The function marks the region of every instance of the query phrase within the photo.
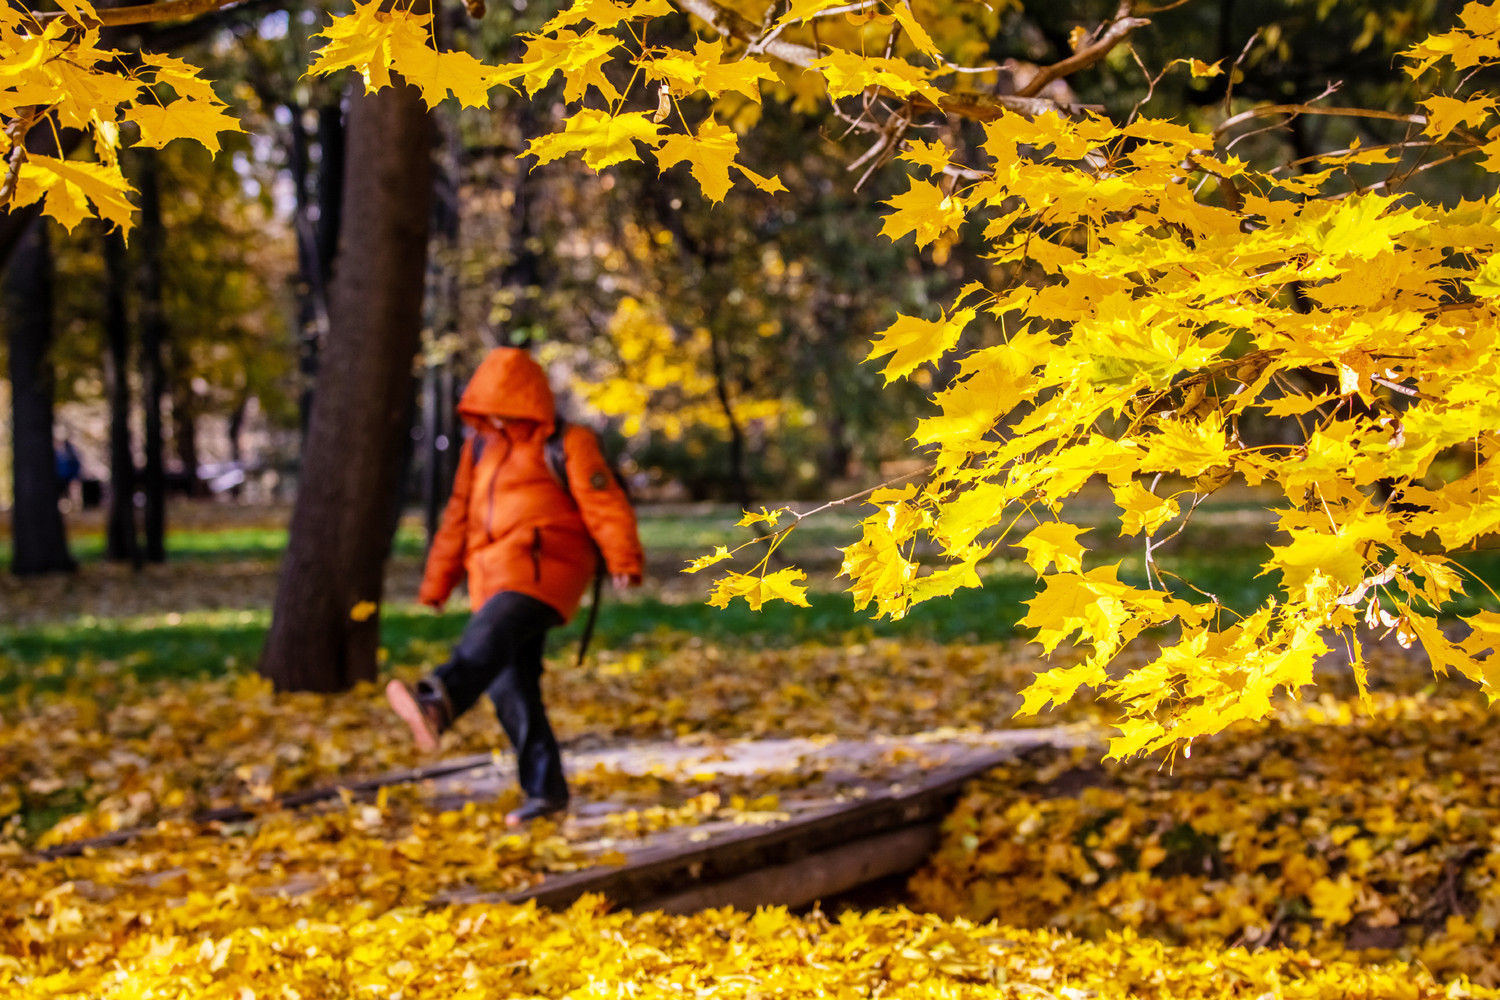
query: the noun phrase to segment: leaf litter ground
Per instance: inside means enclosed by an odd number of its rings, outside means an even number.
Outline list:
[[[1032,755],[973,783],[946,825],[943,846],[911,883],[912,906],[828,915],[713,911],[686,918],[613,912],[596,897],[557,913],[499,903],[441,904],[454,889],[498,893],[617,858],[619,849],[667,829],[775,820],[818,774],[734,774],[603,766],[574,773],[580,799],[601,803],[590,820],[509,832],[499,822],[513,791],[454,807],[419,787],[393,787],[375,801],[338,800],[302,813],[274,810],[271,799],[349,776],[418,764],[372,688],[334,697],[275,696],[249,676],[140,683],[122,662],[71,664],[59,691],[17,691],[0,701],[0,812],[10,812],[0,878],[0,996],[502,996],[506,995],[945,996],[1483,996],[1500,979],[1491,957],[1500,909],[1500,795],[1494,779],[1500,736],[1470,690],[1431,683],[1422,666],[1392,653],[1376,665],[1387,686],[1366,715],[1334,671],[1325,699],[1293,706],[1274,727],[1236,729],[1183,760],[1098,766],[1099,750]],[[949,645],[905,640],[746,650],[667,633],[596,657],[581,672],[554,662],[547,695],[572,757],[649,739],[702,752],[740,739],[961,733],[1005,728],[1036,658],[1020,644]],[[37,847],[139,823],[158,824],[146,838],[79,857],[38,861]],[[504,743],[491,717],[476,711],[446,740],[444,754],[484,751]],[[193,824],[192,813],[234,803],[257,808],[247,823]],[[1105,707],[1083,703],[1043,722],[1107,722]]]

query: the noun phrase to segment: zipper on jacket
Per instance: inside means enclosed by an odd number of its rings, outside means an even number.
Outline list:
[[[539,526],[533,529],[533,540],[531,548],[531,554],[534,570],[534,581],[539,583],[541,579],[541,558],[542,538]]]
[[[500,470],[510,456],[513,446],[509,436],[502,431],[499,435],[505,443],[505,451],[496,463],[489,482],[488,497],[488,504],[485,519],[485,534],[487,543],[494,541],[493,522],[493,517],[495,505],[496,485]]]

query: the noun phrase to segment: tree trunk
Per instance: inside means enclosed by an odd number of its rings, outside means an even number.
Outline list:
[[[189,496],[198,497],[207,495],[207,486],[200,481],[197,473],[199,462],[196,431],[199,405],[192,384],[188,360],[177,344],[169,344],[171,358],[172,438],[178,461],[183,470]]]
[[[400,435],[408,433],[413,359],[419,346],[431,191],[431,122],[415,88],[399,85],[354,99],[348,121],[348,168],[344,189],[350,211],[345,213],[338,265],[330,289],[330,323],[272,622],[259,670],[281,690],[336,691],[375,677],[380,614],[365,614],[367,601],[379,609],[390,539],[391,509],[402,457]]]
[[[230,415],[227,426],[227,433],[230,461],[243,472],[244,468],[242,435],[250,397],[249,389],[246,389],[240,396]],[[242,495],[244,475],[231,489],[231,496],[238,500]]]
[[[117,231],[104,235],[104,251],[106,270],[106,311],[105,324],[107,345],[104,368],[110,415],[109,437],[110,495],[107,525],[105,558],[112,561],[128,561],[139,570],[142,561],[135,514],[135,470],[130,428],[129,341],[129,321],[126,299],[129,280],[124,237]]]
[[[144,467],[141,485],[145,497],[144,514],[144,556],[147,562],[165,562],[166,494],[162,408],[166,390],[164,353],[167,331],[163,291],[162,254],[164,239],[160,203],[158,158],[154,151],[142,150],[138,161],[141,216],[137,237],[141,252],[138,280],[140,297],[138,314],[141,330],[141,355],[144,417],[143,426]]]
[[[14,245],[16,251],[8,269],[4,288],[12,403],[14,507],[12,521],[12,571],[16,576],[73,571],[77,567],[68,549],[66,530],[59,508],[53,433],[53,416],[55,373],[49,355],[53,333],[53,265],[45,220],[35,219]]]
[[[423,369],[422,390],[423,495],[427,544],[434,539],[452,482],[449,458],[454,446],[450,431],[452,347],[442,342],[458,332],[461,291],[460,237],[463,148],[456,116],[447,113],[436,120],[438,141],[433,191],[433,260],[429,261],[428,327],[439,342],[436,356],[429,356]]]
[[[729,388],[726,354],[728,349],[722,342],[722,335],[710,328],[710,348],[716,395],[729,427],[728,482],[733,500],[743,509],[749,509],[751,498],[749,481],[745,466],[745,448],[744,433],[735,414]]]

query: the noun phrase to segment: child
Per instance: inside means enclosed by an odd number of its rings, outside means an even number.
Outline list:
[[[395,679],[387,687],[387,698],[422,750],[436,750],[439,736],[487,691],[517,755],[524,802],[505,819],[512,827],[566,809],[569,798],[558,746],[543,706],[540,687],[545,633],[573,617],[601,555],[617,589],[640,584],[644,564],[634,512],[589,429],[568,425],[562,436],[567,486],[549,467],[547,443],[557,426],[553,396],[542,368],[521,348],[497,348],[483,360],[461,398],[458,411],[475,432],[463,448],[451,496],[430,551],[418,600],[439,610],[466,572],[473,615],[450,659],[412,688]]]

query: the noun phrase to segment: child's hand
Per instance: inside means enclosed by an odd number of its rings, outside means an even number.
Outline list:
[[[616,573],[611,577],[614,588],[618,591],[623,591],[633,586],[638,586],[641,582],[641,578],[628,574]]]

